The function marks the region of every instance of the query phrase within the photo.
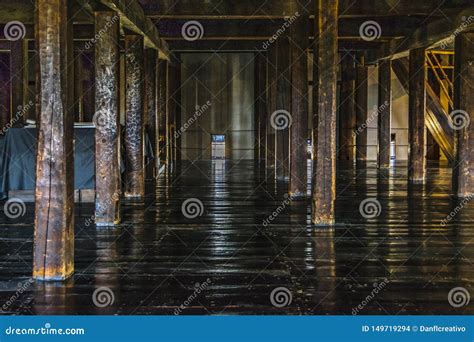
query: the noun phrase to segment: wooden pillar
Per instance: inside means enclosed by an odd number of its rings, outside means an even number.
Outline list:
[[[290,128],[290,177],[289,192],[294,197],[306,197],[307,185],[307,158],[308,120],[308,93],[309,89],[308,84],[308,53],[309,37],[308,16],[304,7],[295,0],[295,12],[300,14],[296,20],[291,26],[291,108],[292,124]]]
[[[182,125],[181,120],[181,60],[180,55],[175,53],[175,56],[177,60],[177,64],[175,72],[176,72],[175,78],[176,86],[175,90],[174,99],[176,104],[175,121],[175,129],[173,134],[175,143],[175,160],[180,162],[181,158],[181,139],[177,136],[176,132],[180,129]]]
[[[14,122],[14,126],[22,126],[26,118],[24,116],[26,112],[22,109],[25,108],[28,83],[27,77],[28,73],[28,67],[27,63],[28,59],[28,46],[26,38],[10,42],[11,48],[10,61],[11,83],[11,118]]]
[[[119,142],[120,136],[119,113],[119,78],[120,50],[118,45],[119,37],[119,18],[113,11],[95,12],[95,31],[101,38],[96,40],[95,49],[95,92],[95,113],[94,122],[96,127],[95,134],[95,158],[96,178],[95,219],[96,225],[107,226],[120,223],[120,205],[121,179],[119,157]]]
[[[158,57],[157,50],[151,49],[145,49],[145,70],[144,81],[145,85],[144,89],[145,93],[144,112],[145,131],[152,145],[154,158],[157,159],[156,138],[157,94],[157,79]],[[152,162],[149,160],[146,166],[146,178],[152,178],[156,177],[156,162]]]
[[[339,159],[343,161],[354,161],[354,136],[356,120],[355,113],[355,105],[354,101],[355,91],[355,57],[350,54],[345,54],[341,60],[341,82],[339,112],[339,124],[340,130],[339,139]]]
[[[143,118],[144,96],[143,82],[144,78],[144,40],[142,36],[131,34],[125,34],[125,59],[126,103],[125,134],[126,164],[125,197],[142,197],[145,193],[144,145],[144,122]]]
[[[456,158],[453,171],[453,193],[460,197],[471,197],[474,193],[474,112],[474,46],[472,42],[474,41],[474,31],[460,33],[456,36],[455,45],[455,63],[454,104],[454,110],[451,114],[453,121],[453,127],[456,128],[456,145],[455,154]]]
[[[359,161],[367,161],[367,127],[368,123],[367,120],[368,98],[368,68],[364,65],[364,61],[363,57],[359,57],[356,65],[355,86],[355,104],[356,126],[355,137],[356,135],[356,159]]]
[[[74,58],[74,108],[75,122],[84,122],[83,105],[83,83],[82,70],[83,68],[82,63],[82,59],[80,55],[82,52],[78,50],[75,50],[76,58]]]
[[[266,127],[267,125],[266,138],[266,168],[275,170],[276,158],[276,150],[275,133],[276,131],[271,123],[271,116],[277,109],[277,73],[278,53],[275,44],[270,47],[267,68],[267,104],[268,102],[267,110]]]
[[[176,107],[175,93],[177,89],[176,72],[177,67],[175,61],[168,64],[168,94],[167,98],[168,116],[167,134],[168,148],[167,157],[170,164],[174,164],[175,158],[175,142],[174,135],[175,127],[176,111]]]
[[[5,127],[10,121],[10,105],[11,101],[10,92],[10,57],[8,53],[0,53],[0,127]],[[0,131],[0,136],[4,134],[3,130]]]
[[[267,120],[266,122],[267,110],[267,53],[258,53],[255,62],[255,99],[256,104],[255,111],[255,137],[256,151],[255,157],[259,166],[263,166],[265,162],[266,140]]]
[[[36,0],[36,7],[38,14],[38,41],[41,69],[41,106],[38,129],[38,146],[36,171],[34,251],[33,266],[33,278],[44,280],[62,280],[68,278],[74,271],[74,197],[73,116],[71,109],[73,71],[70,63],[72,56],[72,33],[71,28],[72,20],[68,20],[68,0]]]
[[[426,79],[425,56],[425,48],[410,50],[409,59],[409,154],[408,175],[409,181],[416,183],[423,183],[425,175],[425,166],[426,162],[425,155],[425,125],[426,97]]]
[[[159,95],[158,108],[159,108],[158,115],[159,147],[158,145],[159,157],[159,162],[160,166],[163,164],[167,163],[167,131],[168,119],[167,104],[168,66],[168,62],[165,60],[159,60],[158,79],[159,79],[158,86]]]
[[[313,145],[313,167],[312,208],[312,222],[317,225],[333,225],[335,220],[334,209],[334,203],[336,195],[336,106],[338,51],[338,0],[316,0],[316,31],[320,37],[314,49],[315,53],[314,63],[319,76],[315,83],[318,87],[317,96],[313,102],[317,109],[317,119],[313,121],[313,130],[317,131],[316,140]]]
[[[378,168],[388,168],[390,165],[390,152],[391,132],[390,128],[391,112],[391,60],[384,60],[379,63],[378,74]]]
[[[282,35],[276,42],[277,58],[276,79],[277,83],[276,86],[277,91],[276,96],[276,108],[272,113],[270,119],[271,126],[275,130],[276,152],[276,164],[275,175],[277,180],[287,180],[289,176],[290,158],[290,130],[293,120],[291,112],[291,93],[290,52],[290,41],[288,35]]]

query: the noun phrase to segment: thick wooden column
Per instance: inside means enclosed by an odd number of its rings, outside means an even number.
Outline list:
[[[289,176],[290,158],[290,131],[293,120],[291,112],[291,93],[290,52],[290,42],[288,34],[279,37],[275,44],[277,52],[277,81],[276,108],[270,119],[271,125],[275,129],[276,147],[276,164],[275,175],[278,180],[287,180]]]
[[[6,127],[7,123],[9,123],[11,118],[10,115],[10,103],[11,99],[10,94],[10,57],[8,53],[0,53],[0,127]],[[0,136],[4,134],[3,130],[0,130]]]
[[[168,62],[165,60],[159,60],[158,79],[158,90],[159,94],[158,101],[158,118],[159,144],[158,148],[159,154],[159,162],[160,166],[167,163],[167,154],[168,144],[167,137],[168,115],[167,101],[168,95]]]
[[[341,83],[339,111],[339,123],[340,131],[339,140],[340,138],[339,147],[339,159],[343,161],[354,161],[354,136],[356,119],[355,114],[355,106],[354,102],[355,90],[355,60],[353,55],[349,54],[345,54],[341,60]]]
[[[317,81],[318,91],[313,103],[317,108],[317,120],[313,120],[313,130],[317,131],[316,140],[313,145],[313,168],[312,209],[312,222],[317,225],[333,225],[335,220],[334,211],[334,203],[336,195],[336,124],[337,110],[336,106],[338,51],[338,0],[316,0],[316,31],[319,37],[318,43],[315,47],[315,55],[314,62],[318,71],[319,77]]]
[[[145,93],[144,112],[145,131],[152,145],[154,158],[157,159],[156,141],[157,135],[156,137],[157,107],[157,83],[158,55],[156,50],[152,49],[145,49],[145,70],[144,81],[145,85],[144,89]],[[151,159],[146,166],[146,178],[152,178],[156,177],[156,162],[151,162]]]
[[[118,224],[120,220],[120,205],[121,181],[119,154],[120,127],[119,122],[119,78],[120,50],[118,45],[119,39],[119,26],[120,22],[115,12],[95,12],[95,31],[101,38],[96,40],[95,49],[95,113],[94,122],[96,126],[95,135],[95,157],[96,179],[95,218],[96,225],[104,226]]]
[[[275,171],[276,159],[276,131],[272,124],[271,118],[273,113],[277,110],[277,73],[278,53],[275,44],[270,47],[267,68],[267,78],[268,76],[267,85],[267,113],[266,124],[267,128],[266,135],[266,168]]]
[[[267,120],[266,122],[267,110],[267,54],[263,53],[257,53],[255,61],[255,128],[255,142],[256,146],[255,157],[259,166],[263,166],[265,162],[266,144],[266,140]]]
[[[390,165],[390,153],[391,131],[390,127],[391,119],[391,60],[384,60],[379,63],[378,74],[378,168],[388,168]]]
[[[309,89],[308,84],[308,54],[309,37],[308,16],[305,8],[295,1],[295,13],[299,13],[298,17],[291,27],[291,106],[292,124],[290,128],[290,179],[289,190],[290,194],[296,197],[306,197],[307,185],[307,158],[308,120],[308,93]]]
[[[27,78],[28,68],[27,62],[28,60],[28,47],[26,39],[21,39],[10,42],[11,49],[10,60],[11,84],[11,108],[12,106],[11,117],[15,126],[22,126],[25,119],[25,112],[23,109],[26,103],[26,99],[28,82]]]
[[[68,20],[68,0],[36,0],[36,6],[38,13],[38,41],[41,69],[41,106],[38,129],[38,146],[36,172],[34,252],[33,265],[33,278],[44,280],[62,280],[68,278],[74,271],[74,200],[73,115],[71,108],[73,71],[70,63],[72,56],[72,36],[71,25],[72,21]]]
[[[176,74],[175,75],[175,84],[174,99],[176,107],[175,112],[175,129],[172,137],[174,141],[175,151],[175,161],[177,162],[181,160],[181,139],[179,139],[177,135],[177,131],[182,127],[181,116],[181,65],[181,58],[179,54],[175,53],[175,56],[177,60],[177,64],[175,70]]]
[[[453,173],[453,193],[460,197],[468,197],[474,195],[474,95],[474,43],[474,32],[463,32],[456,36],[455,45],[455,61],[454,110],[451,114],[453,121],[453,125],[456,129],[456,158]]]
[[[425,155],[425,122],[426,100],[426,79],[425,56],[425,48],[410,50],[409,61],[409,154],[408,175],[409,181],[416,183],[421,183],[424,181],[426,160]]]
[[[144,41],[142,36],[131,34],[125,35],[125,52],[126,104],[125,145],[126,155],[125,197],[142,197],[145,193],[144,145],[144,120],[143,116],[144,98]]]
[[[359,161],[367,161],[367,128],[368,90],[368,69],[364,64],[363,57],[359,57],[356,65],[355,86],[355,105],[356,125],[356,129],[355,133],[356,137],[356,159]]]

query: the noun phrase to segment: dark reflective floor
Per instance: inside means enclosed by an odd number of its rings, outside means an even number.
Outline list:
[[[40,314],[354,314],[474,314],[472,303],[455,309],[447,300],[450,289],[461,286],[473,294],[474,274],[473,261],[474,211],[471,203],[464,206],[447,226],[439,223],[460,204],[450,197],[450,169],[445,166],[430,165],[426,184],[407,188],[405,164],[380,173],[372,163],[360,168],[340,170],[338,178],[337,216],[338,224],[332,229],[315,228],[310,225],[310,203],[300,201],[285,205],[285,185],[262,179],[254,170],[253,162],[214,164],[204,162],[196,164],[182,164],[174,174],[159,179],[155,196],[151,182],[148,188],[151,194],[143,201],[123,202],[123,223],[115,229],[96,229],[94,225],[86,225],[93,213],[93,205],[76,205],[76,221],[75,276],[66,283],[28,283],[32,261],[33,205],[27,205],[26,215],[17,219],[7,219],[2,211],[0,221],[0,308],[5,313]],[[189,198],[198,198],[204,205],[202,216],[189,220],[182,214],[182,203]],[[377,198],[381,209],[380,216],[364,218],[359,210],[360,203],[367,198]],[[114,302],[103,308],[94,304],[94,291],[101,287],[109,288]],[[279,287],[287,288],[286,297],[271,298],[271,292]],[[279,303],[287,304],[290,294],[292,302],[280,308]]]

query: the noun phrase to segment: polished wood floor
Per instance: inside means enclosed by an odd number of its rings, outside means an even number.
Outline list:
[[[148,185],[149,195],[142,201],[123,201],[123,223],[115,229],[98,229],[88,223],[93,212],[92,204],[76,204],[75,276],[65,283],[28,283],[32,262],[33,206],[27,204],[25,216],[15,219],[6,218],[2,211],[0,221],[0,310],[9,314],[225,314],[474,314],[473,304],[455,308],[447,301],[450,289],[461,286],[474,295],[474,245],[474,207],[470,204],[465,205],[448,225],[439,224],[460,203],[449,196],[451,171],[446,165],[430,165],[426,184],[409,187],[406,182],[407,166],[402,164],[386,171],[378,171],[374,164],[338,170],[337,223],[333,229],[311,227],[310,222],[310,201],[297,201],[285,206],[285,184],[266,179],[256,172],[252,161],[237,163],[184,163],[166,177],[159,178],[155,193],[152,183]],[[192,219],[184,217],[182,210],[183,201],[197,197],[203,204],[202,216]],[[377,198],[381,210],[379,216],[368,218],[361,215],[359,204],[367,198]],[[114,302],[104,308],[94,304],[94,291],[102,287],[109,288]],[[272,305],[271,292],[280,287],[287,288],[285,306]]]

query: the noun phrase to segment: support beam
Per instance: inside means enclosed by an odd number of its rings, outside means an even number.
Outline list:
[[[10,55],[7,53],[0,53],[0,127],[6,127],[7,123],[9,123],[11,119],[10,114],[10,103],[11,99],[10,92]],[[4,134],[4,132],[0,130],[0,136]]]
[[[159,144],[158,148],[159,154],[159,168],[160,166],[167,163],[168,136],[167,138],[168,116],[167,100],[168,98],[168,62],[165,60],[160,60],[158,68],[158,90],[159,94],[158,109],[159,107],[158,116],[158,130]]]
[[[63,280],[71,276],[74,270],[74,197],[73,116],[71,112],[72,86],[71,82],[73,78],[71,65],[72,51],[72,36],[71,23],[68,19],[68,0],[36,0],[38,20],[38,41],[41,69],[41,108],[38,129],[38,145],[36,171],[34,255],[33,262],[33,278],[43,280]]]
[[[423,183],[425,176],[426,155],[425,152],[425,123],[426,101],[426,83],[425,52],[424,48],[410,50],[409,63],[409,153],[408,176],[410,182],[417,183]]]
[[[336,195],[336,129],[337,67],[338,63],[337,38],[338,27],[337,22],[339,0],[316,0],[317,31],[320,38],[315,49],[317,58],[314,59],[319,76],[318,81],[318,97],[312,102],[318,107],[317,120],[313,120],[313,130],[317,131],[316,140],[313,144],[312,222],[316,225],[331,225],[335,223],[334,203]]]
[[[453,171],[453,193],[460,197],[471,197],[474,193],[474,158],[473,154],[474,146],[474,74],[474,36],[474,31],[460,33],[456,38],[455,45],[455,68],[454,105],[455,109],[452,113],[453,125],[456,129],[456,143],[455,154],[456,158]]]
[[[255,121],[256,125],[255,130],[256,139],[255,143],[257,148],[255,157],[259,166],[263,166],[265,164],[266,142],[267,120],[266,122],[267,110],[267,53],[257,53],[255,63],[256,82],[255,87],[255,96],[256,102]]]
[[[378,168],[388,168],[390,165],[390,152],[391,132],[390,128],[391,112],[391,60],[384,60],[379,63],[378,74]]]
[[[23,109],[26,104],[26,100],[28,81],[27,82],[28,68],[27,62],[28,60],[28,47],[27,40],[23,39],[19,39],[15,41],[11,41],[10,68],[11,76],[11,117],[14,122],[14,126],[22,126],[26,119],[24,110]]]
[[[275,170],[276,160],[276,151],[275,130],[271,122],[271,116],[277,109],[277,73],[278,53],[275,44],[269,48],[269,55],[267,67],[267,104],[268,102],[266,123],[267,127],[266,138],[266,168]]]
[[[275,44],[277,56],[277,84],[276,107],[270,118],[271,125],[275,129],[276,153],[276,162],[275,175],[277,180],[288,180],[289,176],[290,158],[290,131],[293,120],[291,112],[291,75],[290,71],[291,67],[290,44],[290,40],[288,35],[283,35],[277,40]]]
[[[156,141],[157,137],[156,133],[157,111],[157,82],[158,60],[158,55],[156,50],[152,49],[145,49],[145,68],[144,81],[145,85],[144,88],[145,94],[144,113],[145,131],[152,145],[154,158],[158,159],[156,147],[157,146]],[[146,178],[149,179],[157,176],[156,162],[149,160],[146,166]]]
[[[340,129],[339,140],[339,159],[342,161],[354,161],[354,136],[356,120],[355,113],[355,105],[354,101],[355,91],[355,58],[352,54],[346,53],[341,57],[341,83],[339,111],[339,125]]]
[[[356,157],[357,161],[367,161],[367,138],[368,112],[367,114],[368,106],[368,68],[364,64],[364,57],[359,57],[356,64],[355,91],[355,104],[356,126],[355,137],[356,135]]]
[[[95,135],[95,157],[96,179],[95,218],[96,225],[108,226],[120,223],[120,205],[121,181],[119,154],[120,127],[119,122],[119,76],[120,52],[118,44],[119,38],[119,21],[114,19],[114,12],[95,12],[95,26],[96,34],[102,37],[96,41],[95,48],[95,111],[94,122],[96,126]]]
[[[143,82],[144,76],[144,50],[143,37],[128,33],[125,37],[125,56],[126,60],[125,65],[126,99],[125,138],[126,160],[126,169],[125,192],[125,197],[143,197],[145,193],[144,145],[144,122],[143,118],[144,92]]]
[[[301,14],[292,25],[290,30],[291,42],[290,46],[291,50],[291,113],[293,121],[289,131],[291,132],[290,139],[290,178],[289,191],[292,196],[297,197],[306,197],[307,185],[307,150],[308,128],[308,93],[309,89],[308,84],[308,57],[307,50],[309,43],[309,35],[308,37],[309,25],[308,14],[305,8],[295,0],[295,13]]]

